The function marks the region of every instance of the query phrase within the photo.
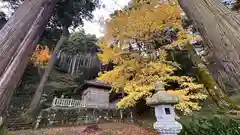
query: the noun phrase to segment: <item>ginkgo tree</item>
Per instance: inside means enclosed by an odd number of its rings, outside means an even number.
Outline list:
[[[154,85],[156,81],[161,80],[165,85],[168,91],[172,93],[177,94],[181,97],[181,101],[178,105],[174,106],[185,114],[189,114],[194,110],[198,110],[201,108],[198,101],[206,99],[207,95],[203,91],[204,88],[202,84],[196,83],[195,78],[188,76],[176,76],[175,73],[179,68],[179,64],[168,59],[168,51],[176,48],[181,49],[188,41],[187,35],[186,37],[183,29],[181,26],[181,22],[180,9],[177,3],[161,2],[157,1],[159,0],[152,0],[150,1],[133,1],[131,7],[126,8],[121,11],[116,11],[106,25],[106,33],[103,39],[98,43],[103,52],[99,56],[103,64],[114,63],[114,69],[106,72],[100,73],[98,79],[108,83],[112,84],[114,91],[118,91],[122,87],[127,95],[118,104],[118,108],[125,108],[134,107],[140,99],[144,99],[154,93]],[[175,83],[174,87],[171,86]]]
[[[51,52],[50,50],[47,46],[41,45],[37,45],[37,46],[30,59],[31,59],[31,61],[34,65],[35,66],[41,68],[45,68],[47,66],[52,54],[52,50]]]

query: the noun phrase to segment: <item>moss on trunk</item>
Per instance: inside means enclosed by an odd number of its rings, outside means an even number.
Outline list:
[[[0,125],[0,135],[13,135],[9,133],[6,127],[2,125],[1,127]]]
[[[224,92],[218,85],[216,81],[215,81],[213,77],[210,73],[207,68],[203,63],[201,59],[196,53],[196,52],[191,44],[188,44],[187,47],[189,54],[190,59],[192,60],[197,69],[197,77],[201,83],[205,86],[206,90],[207,91],[209,95],[220,108],[230,108],[232,109],[237,107],[234,104]]]

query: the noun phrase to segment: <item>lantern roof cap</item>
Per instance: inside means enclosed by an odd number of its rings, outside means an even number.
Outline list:
[[[146,101],[147,105],[152,106],[167,104],[172,104],[170,105],[178,104],[179,102],[179,96],[175,95],[176,94],[171,94],[169,93],[165,90],[163,82],[159,81],[157,81],[155,85],[155,90],[157,91],[156,93],[152,95],[152,97],[146,99]]]

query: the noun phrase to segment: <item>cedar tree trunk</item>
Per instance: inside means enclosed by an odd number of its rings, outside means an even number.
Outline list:
[[[218,106],[218,107],[223,109],[228,108],[226,109],[232,108],[236,108],[235,104],[232,103],[229,98],[224,92],[218,85],[211,74],[210,74],[208,69],[207,68],[203,63],[201,59],[196,52],[193,47],[193,45],[189,44],[187,46],[188,50],[188,54],[191,60],[193,61],[194,65],[197,69],[197,77],[199,81],[203,84],[210,97]]]
[[[49,0],[25,0],[23,4],[17,9],[15,13],[4,26],[0,31],[0,76],[2,76],[3,72],[6,70],[9,63],[13,58],[16,51],[32,25],[39,13],[46,4],[48,4]]]
[[[29,108],[27,112],[27,114],[32,115],[34,115],[35,110],[38,108],[41,98],[44,88],[47,82],[51,72],[53,68],[56,61],[56,56],[57,52],[61,49],[60,48],[63,44],[68,38],[69,35],[68,28],[63,28],[62,36],[60,38],[56,46],[55,46],[53,54],[46,69],[45,70],[40,82],[37,88],[30,104]]]
[[[12,22],[15,18],[14,16],[4,27],[0,32],[0,57],[4,55],[4,58],[0,58],[0,69],[5,68],[7,63],[7,67],[2,73],[0,77],[0,116],[3,116],[3,114],[6,109],[14,91],[23,74],[26,67],[28,63],[29,56],[34,49],[35,49],[36,45],[40,38],[44,30],[45,26],[46,26],[55,6],[55,1],[50,1],[52,2],[43,5],[39,5],[39,2],[35,3],[37,5],[26,4],[27,5],[37,8],[36,5],[42,6],[34,18],[31,14],[24,15],[26,16],[22,18],[27,18],[30,20],[25,23],[32,22],[29,30],[25,33],[24,27],[21,27],[24,23],[21,23],[21,21],[26,21],[19,19],[19,23]],[[22,7],[20,7],[15,15],[16,17],[21,16],[18,12],[23,11]],[[9,32],[8,38],[3,32],[7,29],[13,33]],[[26,0],[23,5],[26,8],[24,4],[28,2],[33,4],[35,2]],[[20,33],[21,29],[22,28],[23,33]],[[14,28],[10,28],[10,24]],[[35,9],[33,15],[36,12]],[[28,24],[25,24],[27,28]],[[32,19],[34,21],[29,21]],[[22,39],[18,39],[21,37]],[[40,1],[36,0],[34,1]]]
[[[240,17],[239,13],[232,11],[226,7],[218,0],[178,0],[181,7],[190,19],[193,20],[195,26],[201,34],[205,42],[205,46],[209,52],[207,58],[209,63],[206,65],[212,75],[221,88],[229,95],[240,91],[240,30]]]

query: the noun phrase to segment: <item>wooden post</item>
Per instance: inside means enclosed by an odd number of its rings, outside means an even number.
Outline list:
[[[3,118],[4,117],[0,116],[0,128],[3,124]]]
[[[130,109],[130,117],[132,124],[134,122],[133,111],[134,110]]]
[[[69,107],[72,107],[73,105],[73,101],[75,100],[71,99],[70,98],[70,102]]]
[[[53,107],[57,105],[56,104],[57,97],[54,97],[52,104]]]
[[[123,118],[123,111],[124,110],[120,109],[120,113],[121,121]]]
[[[37,118],[37,121],[35,125],[34,129],[37,129],[38,128],[43,117],[42,116],[42,110]]]

